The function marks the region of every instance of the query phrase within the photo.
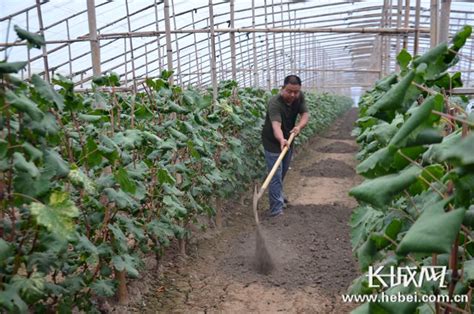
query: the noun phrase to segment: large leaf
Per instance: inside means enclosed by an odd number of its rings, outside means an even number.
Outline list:
[[[348,193],[359,200],[372,204],[376,207],[383,208],[389,204],[392,197],[402,191],[416,181],[417,177],[421,172],[421,169],[414,165],[404,170],[399,173],[380,177],[372,180],[367,180],[358,186],[355,187]]]
[[[470,165],[474,164],[474,133],[470,133],[469,135],[463,138],[452,145],[447,149],[442,151],[440,155],[440,161],[450,161],[455,164],[462,165]]]
[[[366,240],[368,235],[382,224],[384,215],[379,211],[373,209],[369,206],[361,206],[353,210],[350,220],[351,232],[351,242],[353,249],[357,248]]]
[[[95,281],[90,285],[91,289],[98,295],[104,297],[111,297],[115,295],[115,292],[116,288],[113,281],[111,280],[104,279],[100,279],[100,280]]]
[[[39,170],[33,162],[27,162],[25,158],[22,153],[16,152],[13,154],[14,160],[14,166],[17,170],[26,172],[33,178],[37,178],[40,174]]]
[[[43,36],[41,35],[36,34],[23,29],[16,25],[14,25],[14,29],[20,39],[26,40],[28,42],[28,46],[29,48],[33,47],[38,49],[42,47],[41,46],[45,45],[45,41]]]
[[[131,256],[127,254],[126,254],[119,256],[117,255],[112,257],[112,262],[115,268],[119,271],[127,271],[128,274],[137,277],[139,273],[137,269],[136,268],[136,264],[135,259]]]
[[[44,113],[38,108],[37,104],[32,101],[23,94],[17,95],[10,90],[6,90],[5,94],[7,102],[11,104],[15,108],[21,112],[23,112],[30,116],[32,120],[36,121],[40,121],[43,119]]]
[[[14,313],[28,313],[28,306],[25,302],[20,296],[17,288],[10,284],[4,283],[2,289],[0,292],[0,306],[6,308],[9,312]]]
[[[48,205],[43,204],[36,202],[30,203],[30,212],[35,218],[37,223],[45,227],[50,231],[60,236],[69,238],[73,235],[75,228],[74,218],[79,215],[79,210],[69,198],[68,192],[53,192],[50,197]]]
[[[408,231],[400,243],[397,250],[398,254],[419,253],[449,253],[452,245],[460,229],[465,213],[465,209],[461,208],[447,212],[444,210],[450,199],[440,201],[434,205],[430,205],[424,208],[422,213],[413,226]]]
[[[49,149],[45,151],[45,167],[54,171],[55,172],[57,177],[65,177],[69,174],[70,168],[69,164],[63,159],[61,155],[54,150],[50,149]]]
[[[28,62],[5,62],[1,61],[3,62],[0,62],[0,74],[15,73],[19,72],[19,71],[25,67]]]
[[[136,190],[136,186],[135,182],[131,179],[130,178],[128,172],[123,168],[119,168],[114,174],[114,176],[116,180],[119,184],[122,190],[129,193],[133,194]]]
[[[433,108],[437,108],[443,105],[445,99],[440,94],[436,94],[438,95],[428,97],[412,114],[402,126],[394,136],[391,140],[389,144],[397,147],[401,147],[405,144],[407,139],[411,132],[425,122],[429,117]]]
[[[61,111],[63,110],[65,105],[63,97],[53,89],[51,85],[43,80],[39,75],[35,74],[33,74],[32,79],[31,77],[32,82],[35,86],[37,91],[41,97],[47,100],[56,104],[57,108]]]

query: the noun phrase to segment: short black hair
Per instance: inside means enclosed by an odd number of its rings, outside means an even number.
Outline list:
[[[301,80],[298,76],[294,75],[287,75],[284,80],[284,85],[282,86],[285,86],[289,84],[297,85],[301,86],[302,84]]]

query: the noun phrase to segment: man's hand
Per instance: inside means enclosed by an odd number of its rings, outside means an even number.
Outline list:
[[[280,140],[280,148],[282,152],[284,148],[284,147],[288,146],[288,142],[287,140],[283,138],[284,139]]]
[[[289,132],[291,133],[295,133],[295,136],[299,134],[301,130],[302,129],[298,126],[296,126]]]

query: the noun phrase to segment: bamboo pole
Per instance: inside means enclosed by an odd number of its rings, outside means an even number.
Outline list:
[[[438,41],[439,43],[448,41],[449,33],[449,25],[451,6],[451,0],[441,0],[440,22],[439,28]]]
[[[217,36],[219,51],[219,60],[220,76],[220,80],[225,80],[224,74],[225,74],[228,72],[224,71],[224,69],[223,52],[221,40],[221,36],[220,32]],[[216,58],[217,60],[217,56],[216,54]]]
[[[42,46],[42,52],[44,68],[45,69],[44,76],[45,81],[50,82],[49,69],[48,60],[48,56],[46,46],[46,44]],[[36,0],[36,5],[38,17],[39,28],[39,32],[43,37],[44,39],[44,32],[43,21],[42,17],[41,4],[40,0]]]
[[[397,18],[396,27],[399,28],[401,27],[402,7],[402,1],[404,0],[397,0]],[[396,42],[396,52],[397,54],[400,52],[401,40],[401,36],[399,35],[397,35]],[[395,71],[399,71],[400,69],[398,64],[396,61]]]
[[[194,38],[194,45],[193,45],[195,49],[194,49],[196,65],[197,69],[199,66],[199,64],[198,59],[199,61],[197,46],[197,40],[196,33],[193,34]],[[195,29],[195,22],[194,11],[191,12],[191,13],[193,25],[193,29]],[[198,83],[200,87],[201,85],[201,79],[200,81],[201,76],[199,74],[198,76]],[[231,0],[233,1],[235,0]]]
[[[232,76],[232,80],[236,81],[236,59],[235,38],[235,32],[231,32],[229,33],[230,37],[231,58]],[[234,23],[235,15],[234,9],[235,5],[234,4],[235,0],[230,0],[230,28],[234,29],[235,25]]]
[[[137,90],[136,80],[135,63],[134,52],[133,43],[133,39],[131,38],[129,38],[130,52],[131,60],[132,74],[132,78],[133,82],[132,82],[135,93]],[[129,14],[131,13],[129,11],[128,0],[125,0],[126,11],[127,15],[127,21],[128,31],[131,32],[131,23]]]
[[[414,45],[413,56],[415,56],[418,54],[419,42],[419,30],[418,32],[420,21],[420,12],[421,0],[416,0],[416,4],[415,21],[415,30]]]
[[[431,31],[430,36],[430,46],[431,48],[436,46],[438,42],[438,32],[439,4],[439,0],[431,0],[430,17],[430,27]]]
[[[269,48],[268,33],[265,33],[265,49],[267,53],[265,54],[266,68],[266,86],[267,90],[271,90],[271,75],[269,59],[270,57],[269,52]],[[265,27],[268,27],[267,12],[267,0],[264,0],[264,23]]]
[[[211,39],[211,57],[210,55],[211,69],[212,85],[213,91],[213,103],[215,104],[217,100],[217,86],[216,65],[216,53],[215,42],[214,23],[213,4],[212,0],[209,0],[209,13],[210,31],[211,31],[210,35]]]
[[[274,64],[276,64],[277,56],[276,39],[276,35],[277,34],[273,33],[273,54]],[[271,5],[272,11],[272,25],[274,29],[276,26],[275,19],[274,0],[272,0],[272,7]],[[274,77],[273,86],[279,86],[277,85],[278,80],[277,71],[275,67],[274,72]]]
[[[177,71],[176,73],[177,83],[182,85],[182,81],[180,76],[181,70],[181,62],[179,46],[178,41],[178,35],[179,34],[175,33],[175,45],[177,57]],[[176,17],[174,5],[174,0],[171,0],[172,11],[173,19],[174,29],[177,29]]]
[[[280,9],[281,21],[282,29],[284,25],[283,4],[283,0],[280,0]],[[285,57],[285,36],[283,32],[282,34],[282,41],[281,39],[282,45],[281,49],[282,53],[284,59]],[[286,62],[284,62],[283,65],[283,76],[284,78],[287,74],[286,73]]]
[[[156,35],[157,49],[158,58],[159,68],[161,69],[163,68],[161,52],[160,35],[158,35],[160,34]],[[159,32],[159,22],[158,7],[157,0],[154,0],[154,9],[155,17],[156,31]]]
[[[73,73],[72,64],[72,55],[71,44],[69,43],[67,44],[68,48],[68,58],[69,72],[70,74]],[[66,20],[66,29],[68,41],[70,38],[70,33],[69,22],[70,21]]]
[[[296,58],[293,47],[294,47],[295,43],[295,36],[291,36],[290,34],[289,39],[289,47],[290,59],[289,57],[290,65],[290,70],[293,74],[294,71],[295,65],[295,58]],[[288,28],[291,28],[292,24],[291,22],[292,20],[291,15],[290,8],[289,4],[287,4],[288,22]],[[294,21],[293,19],[293,23],[296,23],[295,19]]]
[[[100,45],[98,41],[97,32],[96,16],[95,5],[95,0],[87,0],[88,26],[89,24],[89,36],[91,51],[91,59],[93,71],[93,76],[101,76],[100,57]]]
[[[169,4],[169,0],[164,0],[164,5],[165,27],[166,38],[167,60],[167,68],[169,72],[173,71],[173,58],[172,54],[173,52],[171,42],[171,28],[170,23]],[[170,85],[174,85],[174,74],[173,74],[169,77],[168,81]]]
[[[410,0],[405,0],[405,8],[404,23],[404,27],[407,28],[408,28],[410,16]],[[403,48],[406,49],[407,49],[408,45],[408,34],[406,34],[404,35],[403,44]]]
[[[258,62],[257,64],[257,54],[256,37],[256,33],[253,33],[252,36],[253,50],[252,48],[253,56],[253,70],[254,68],[253,77],[254,87],[259,87]],[[255,0],[252,0],[252,26],[254,29],[255,25]]]
[[[124,62],[125,72],[124,76],[125,80],[125,85],[127,88],[128,82],[128,67],[127,50],[127,41],[125,37],[124,39]]]

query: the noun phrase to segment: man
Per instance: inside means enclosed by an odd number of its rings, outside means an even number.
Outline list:
[[[268,103],[267,112],[264,126],[262,132],[262,139],[267,167],[269,172],[277,160],[284,147],[289,145],[287,141],[292,133],[298,134],[304,128],[308,121],[309,115],[305,102],[304,95],[301,91],[301,79],[295,75],[289,75],[284,80],[284,84],[279,93],[271,98]],[[290,147],[286,155],[269,184],[270,216],[278,216],[282,214],[284,205],[286,199],[283,194],[283,180],[288,170],[290,164],[292,153],[292,148]],[[296,121],[299,114],[300,120],[296,126]]]

